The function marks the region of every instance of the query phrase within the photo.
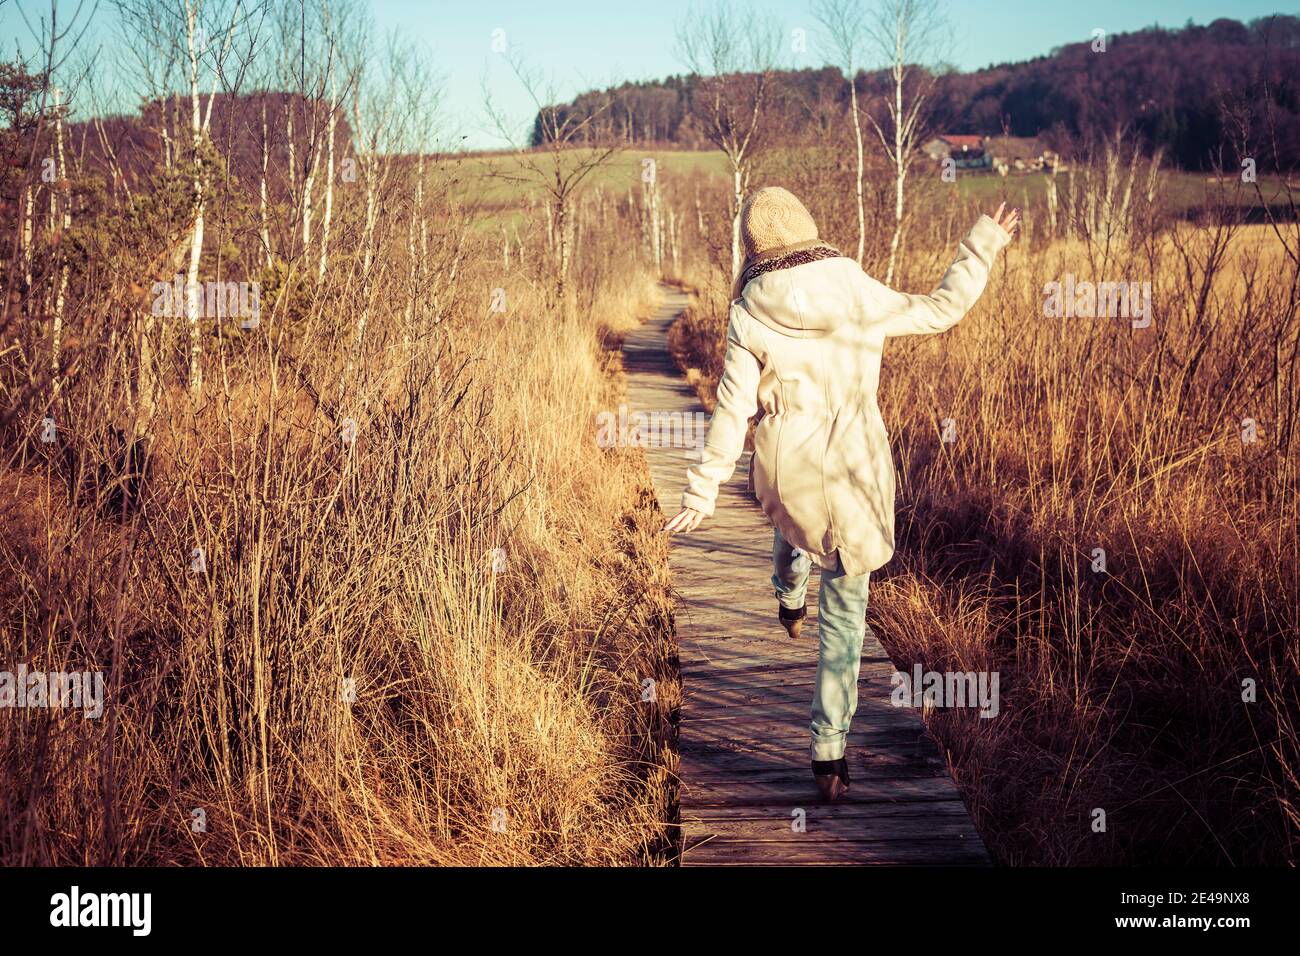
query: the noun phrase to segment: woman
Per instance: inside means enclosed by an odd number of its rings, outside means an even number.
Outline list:
[[[741,230],[746,257],[732,294],[724,369],[701,460],[690,468],[681,511],[664,525],[668,533],[691,532],[714,510],[719,485],[730,477],[743,447],[748,421],[761,406],[764,415],[756,431],[752,470],[756,495],[775,528],[772,577],[780,621],[793,639],[800,635],[811,558],[822,570],[819,609],[819,659],[811,718],[813,776],[825,800],[834,800],[850,787],[844,747],[857,702],[857,681],[864,636],[869,573],[887,563],[894,551],[894,475],[887,433],[876,402],[881,354],[886,337],[941,332],[955,325],[980,297],[997,253],[1012,239],[1019,222],[1019,210],[979,217],[938,287],[931,295],[903,295],[870,278],[855,262],[820,240],[814,220],[796,197],[782,188],[767,187],[752,193],[741,210]]]

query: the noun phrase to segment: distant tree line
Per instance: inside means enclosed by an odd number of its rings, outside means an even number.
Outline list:
[[[1104,53],[1092,37],[1029,61],[996,65],[970,73],[938,69],[932,128],[946,132],[1040,137],[1063,153],[1122,127],[1140,138],[1149,150],[1162,149],[1166,160],[1182,168],[1203,170],[1253,155],[1260,170],[1300,166],[1300,18],[1278,14],[1244,23],[1229,19],[1171,29],[1157,27],[1105,37]],[[584,132],[585,139],[704,148],[709,144],[692,117],[689,100],[701,81],[695,74],[583,93],[558,109],[576,118],[598,114]],[[848,114],[849,84],[835,67],[776,72],[773,96],[783,133],[797,137],[825,130]],[[861,108],[877,114],[890,87],[886,71],[858,71],[855,81]],[[539,118],[533,129],[533,146],[546,141]]]

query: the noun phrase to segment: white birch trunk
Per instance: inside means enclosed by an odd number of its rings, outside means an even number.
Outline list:
[[[269,211],[268,176],[270,145],[266,101],[263,95],[261,109],[262,131],[262,163],[260,181],[260,234],[263,247],[263,259],[265,267],[269,269],[272,264],[271,242],[269,230]]]
[[[904,181],[906,169],[906,158],[904,154],[904,135],[903,88],[905,76],[903,29],[900,23],[896,28],[895,59],[893,68],[894,88],[893,126],[894,138],[893,158],[895,167],[895,219],[890,248],[885,284],[890,286],[893,281],[901,236],[904,208]]]
[[[323,280],[326,272],[333,206],[335,169],[335,144],[337,121],[337,88],[331,67],[331,95],[327,137],[327,179],[325,189],[324,211],[322,221],[318,279]]]
[[[309,250],[313,215],[313,198],[316,158],[314,145],[309,147],[307,169],[304,177],[303,186],[302,213],[302,232],[303,256],[307,255]]]
[[[190,62],[191,130],[194,151],[195,171],[193,181],[195,212],[191,235],[185,294],[190,349],[189,364],[189,389],[192,397],[197,399],[201,393],[202,385],[199,270],[204,239],[206,193],[202,154],[203,129],[198,78],[198,52],[196,48],[197,6],[186,0],[187,34],[186,39]]]
[[[365,225],[365,246],[363,266],[363,271],[368,273],[373,260],[373,239],[377,216],[377,212],[374,163],[372,158],[366,165],[366,202]]]
[[[58,285],[55,296],[51,332],[51,366],[53,394],[57,398],[60,388],[61,340],[66,290],[68,279],[68,267],[64,250],[67,239],[65,234],[60,243],[60,265]],[[57,210],[62,208],[61,229],[64,234],[71,226],[70,204],[66,201],[59,202],[60,190],[65,188],[67,176],[62,123],[62,90],[56,87],[53,91],[56,136],[57,182],[51,190],[51,217],[57,217]]]
[[[668,238],[670,251],[670,255],[673,265],[674,276],[680,273],[679,262],[678,229],[678,224],[674,207],[670,206],[668,212]]]
[[[288,160],[289,193],[291,197],[295,195],[297,190],[296,146],[295,139],[293,117],[294,102],[291,96],[286,101],[286,129]]]
[[[743,201],[743,185],[741,165],[738,159],[733,159],[733,205],[732,230],[732,277],[739,274],[743,259],[741,236],[741,208]]]
[[[34,214],[35,196],[31,186],[27,184],[24,188],[23,241],[23,263],[25,283],[25,288],[30,290],[32,282],[32,273],[34,230],[33,220]]]
[[[864,179],[864,145],[857,99],[855,77],[850,66],[850,101],[856,150],[856,169],[855,188],[859,231],[856,260],[861,266],[864,260],[865,240]]]

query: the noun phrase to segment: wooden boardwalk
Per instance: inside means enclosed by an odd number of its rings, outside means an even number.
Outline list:
[[[791,643],[776,620],[776,602],[770,585],[772,532],[766,517],[746,492],[748,452],[731,480],[722,487],[715,515],[692,534],[673,538],[672,559],[683,695],[679,743],[684,865],[988,864],[988,856],[942,760],[915,710],[889,705],[893,664],[869,630],[860,675],[860,702],[848,748],[853,788],[832,806],[821,803],[810,773],[808,723],[817,654],[815,607],[818,578],[814,567],[803,637]],[[687,300],[681,293],[666,289],[663,304],[652,318],[627,336],[624,347],[630,410],[693,413],[704,410],[666,352],[666,331]],[[648,447],[645,451],[662,512],[676,514],[690,459],[682,447]]]

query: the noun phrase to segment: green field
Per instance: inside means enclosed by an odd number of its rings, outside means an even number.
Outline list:
[[[437,167],[456,201],[479,208],[478,227],[493,230],[522,221],[530,193],[542,199],[546,192],[534,182],[524,181],[520,155],[506,152],[437,160]],[[721,152],[630,148],[616,153],[608,162],[590,172],[582,189],[600,188],[618,193],[640,186],[643,160],[648,157],[655,159],[660,180],[702,172],[725,180],[728,174],[727,161]],[[1207,174],[1166,169],[1159,180],[1169,207],[1180,214],[1208,204],[1221,189],[1224,201],[1246,208],[1259,205],[1254,187],[1234,180],[1222,185]],[[1004,201],[1026,208],[1044,202],[1048,173],[1014,173],[1004,177],[989,173],[960,171],[955,185],[963,199],[989,205]],[[1260,190],[1269,203],[1284,204],[1286,199],[1281,176],[1260,176]],[[936,169],[924,158],[912,166],[912,183],[921,185]],[[574,149],[562,159],[566,169],[590,155],[592,151]],[[552,156],[541,151],[528,154],[540,169],[551,170]],[[1074,173],[1068,170],[1058,173],[1058,186],[1063,192]]]
[[[438,161],[439,174],[447,180],[452,197],[461,203],[477,205],[482,214],[482,226],[494,229],[511,224],[525,215],[522,208],[532,194],[542,199],[547,193],[540,185],[522,180],[533,178],[526,174],[521,158],[514,152],[457,158],[444,158]],[[659,177],[687,175],[698,170],[724,178],[727,170],[725,156],[716,151],[648,150],[629,149],[618,152],[604,164],[591,171],[583,181],[582,189],[602,188],[620,194],[629,189],[640,188],[643,159],[655,158]],[[592,150],[571,150],[562,161],[566,171],[592,154]],[[553,160],[549,154],[540,151],[528,154],[536,168],[550,171]]]
[[[1258,204],[1254,185],[1233,181],[1217,184],[1209,174],[1164,169],[1159,177],[1160,188],[1165,191],[1164,198],[1173,210],[1182,211],[1203,206],[1214,199],[1215,191],[1222,190],[1224,200],[1236,205],[1251,206]],[[991,174],[959,175],[958,184],[963,198],[1014,201],[1023,206],[1044,201],[1048,174],[1035,172],[1002,176]],[[1260,193],[1271,203],[1285,202],[1284,182],[1279,176],[1259,176]],[[1058,174],[1058,188],[1063,190],[1073,173],[1067,170]]]

